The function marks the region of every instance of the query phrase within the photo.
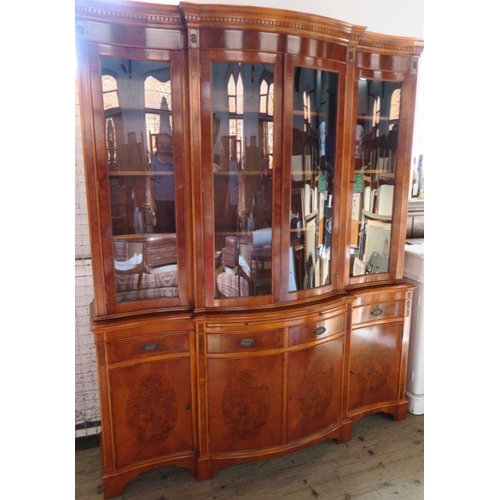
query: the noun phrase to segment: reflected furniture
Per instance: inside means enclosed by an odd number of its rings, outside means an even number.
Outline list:
[[[403,279],[403,273],[414,107],[421,40],[371,33],[367,28],[328,18],[278,9],[181,3],[177,6],[120,1],[77,0],[75,32],[95,299],[91,309],[99,378],[104,498],[121,495],[127,483],[152,468],[173,465],[188,468],[200,481],[211,477],[224,466],[281,456],[328,439],[350,440],[354,421],[375,412],[384,412],[403,420],[409,406],[405,396],[413,285]],[[169,214],[175,216],[175,232],[164,232],[157,220]]]

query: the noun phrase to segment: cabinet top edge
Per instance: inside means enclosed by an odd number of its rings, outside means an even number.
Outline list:
[[[117,22],[125,22],[149,24],[174,24],[180,28],[183,24],[182,14],[178,6],[122,0],[75,0],[75,11],[77,19],[88,19],[96,21]]]
[[[382,34],[366,31],[360,38],[358,48],[360,50],[373,50],[406,52],[412,55],[420,55],[424,49],[424,41],[419,38],[414,38]]]
[[[310,36],[332,38],[364,50],[381,50],[408,53],[418,56],[423,50],[423,39],[386,35],[368,31],[366,26],[354,25],[347,22],[314,14],[268,7],[257,7],[244,5],[202,4],[181,2],[177,5],[170,5],[124,0],[75,0],[76,18],[116,22],[127,22],[131,23],[173,25],[180,27],[198,28],[257,29]]]
[[[310,31],[319,35],[326,35],[353,41],[357,40],[366,29],[366,26],[359,26],[335,19],[317,15],[289,10],[267,7],[255,7],[244,5],[196,4],[182,1],[179,5],[184,14],[187,23],[203,26],[231,26],[256,25],[269,30],[287,30]]]

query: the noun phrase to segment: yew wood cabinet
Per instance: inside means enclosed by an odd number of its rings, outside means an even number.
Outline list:
[[[173,465],[188,468],[200,481],[233,464],[280,456],[329,439],[350,440],[353,422],[366,415],[384,411],[401,420],[406,414],[405,384],[413,285],[402,280],[416,81],[423,41],[372,33],[365,27],[313,15],[276,9],[183,3],[178,6],[116,1],[76,1],[76,24],[79,89],[95,297],[91,307],[100,386],[104,498],[120,495],[129,481],[151,468]]]

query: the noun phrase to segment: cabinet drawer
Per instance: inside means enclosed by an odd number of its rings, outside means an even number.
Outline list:
[[[353,325],[355,325],[372,321],[388,318],[404,317],[405,302],[401,301],[393,302],[377,303],[361,307],[354,308],[353,313]]]
[[[207,334],[207,352],[214,354],[220,353],[247,352],[279,348],[283,347],[283,337],[281,329],[272,331],[239,333],[219,334]]]
[[[344,330],[344,315],[340,315],[323,321],[292,327],[289,330],[289,346],[292,346],[317,340],[323,339],[341,332]]]
[[[189,353],[189,333],[182,333],[153,335],[149,335],[121,341],[111,342],[108,345],[108,357],[109,363],[113,363],[152,356],[156,356],[160,354],[185,353]]]
[[[405,300],[407,298],[408,288],[403,290],[387,290],[372,292],[365,292],[361,295],[357,296],[353,304],[354,308],[361,306],[386,302]]]

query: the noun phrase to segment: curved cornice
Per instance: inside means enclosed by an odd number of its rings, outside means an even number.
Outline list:
[[[137,23],[146,25],[178,28],[184,25],[193,29],[208,28],[258,29],[279,33],[319,38],[358,47],[362,50],[411,55],[419,55],[423,50],[423,39],[392,36],[370,32],[365,27],[317,15],[272,8],[211,4],[196,4],[182,1],[178,6],[121,0],[75,0],[76,17],[82,19],[123,22],[132,24]]]
[[[104,2],[88,0],[75,0],[76,16],[80,18],[90,18],[93,20],[102,20],[109,21],[115,19],[118,21],[142,22],[146,24],[176,25],[178,26],[182,25],[182,16],[178,7],[169,5],[151,4],[140,2],[130,2],[111,0],[107,0]]]
[[[279,9],[257,7],[199,4],[195,4],[187,2],[180,2],[180,7],[187,25],[194,28],[211,27],[240,28],[244,26],[252,26],[270,31],[285,33],[294,31],[313,36],[318,36],[345,42],[356,41],[367,27],[352,25],[346,22],[315,15]]]
[[[359,48],[373,49],[379,52],[384,52],[395,53],[393,52],[403,53],[411,55],[420,55],[424,48],[423,40],[417,38],[413,38],[385,35],[367,31],[359,38]]]

